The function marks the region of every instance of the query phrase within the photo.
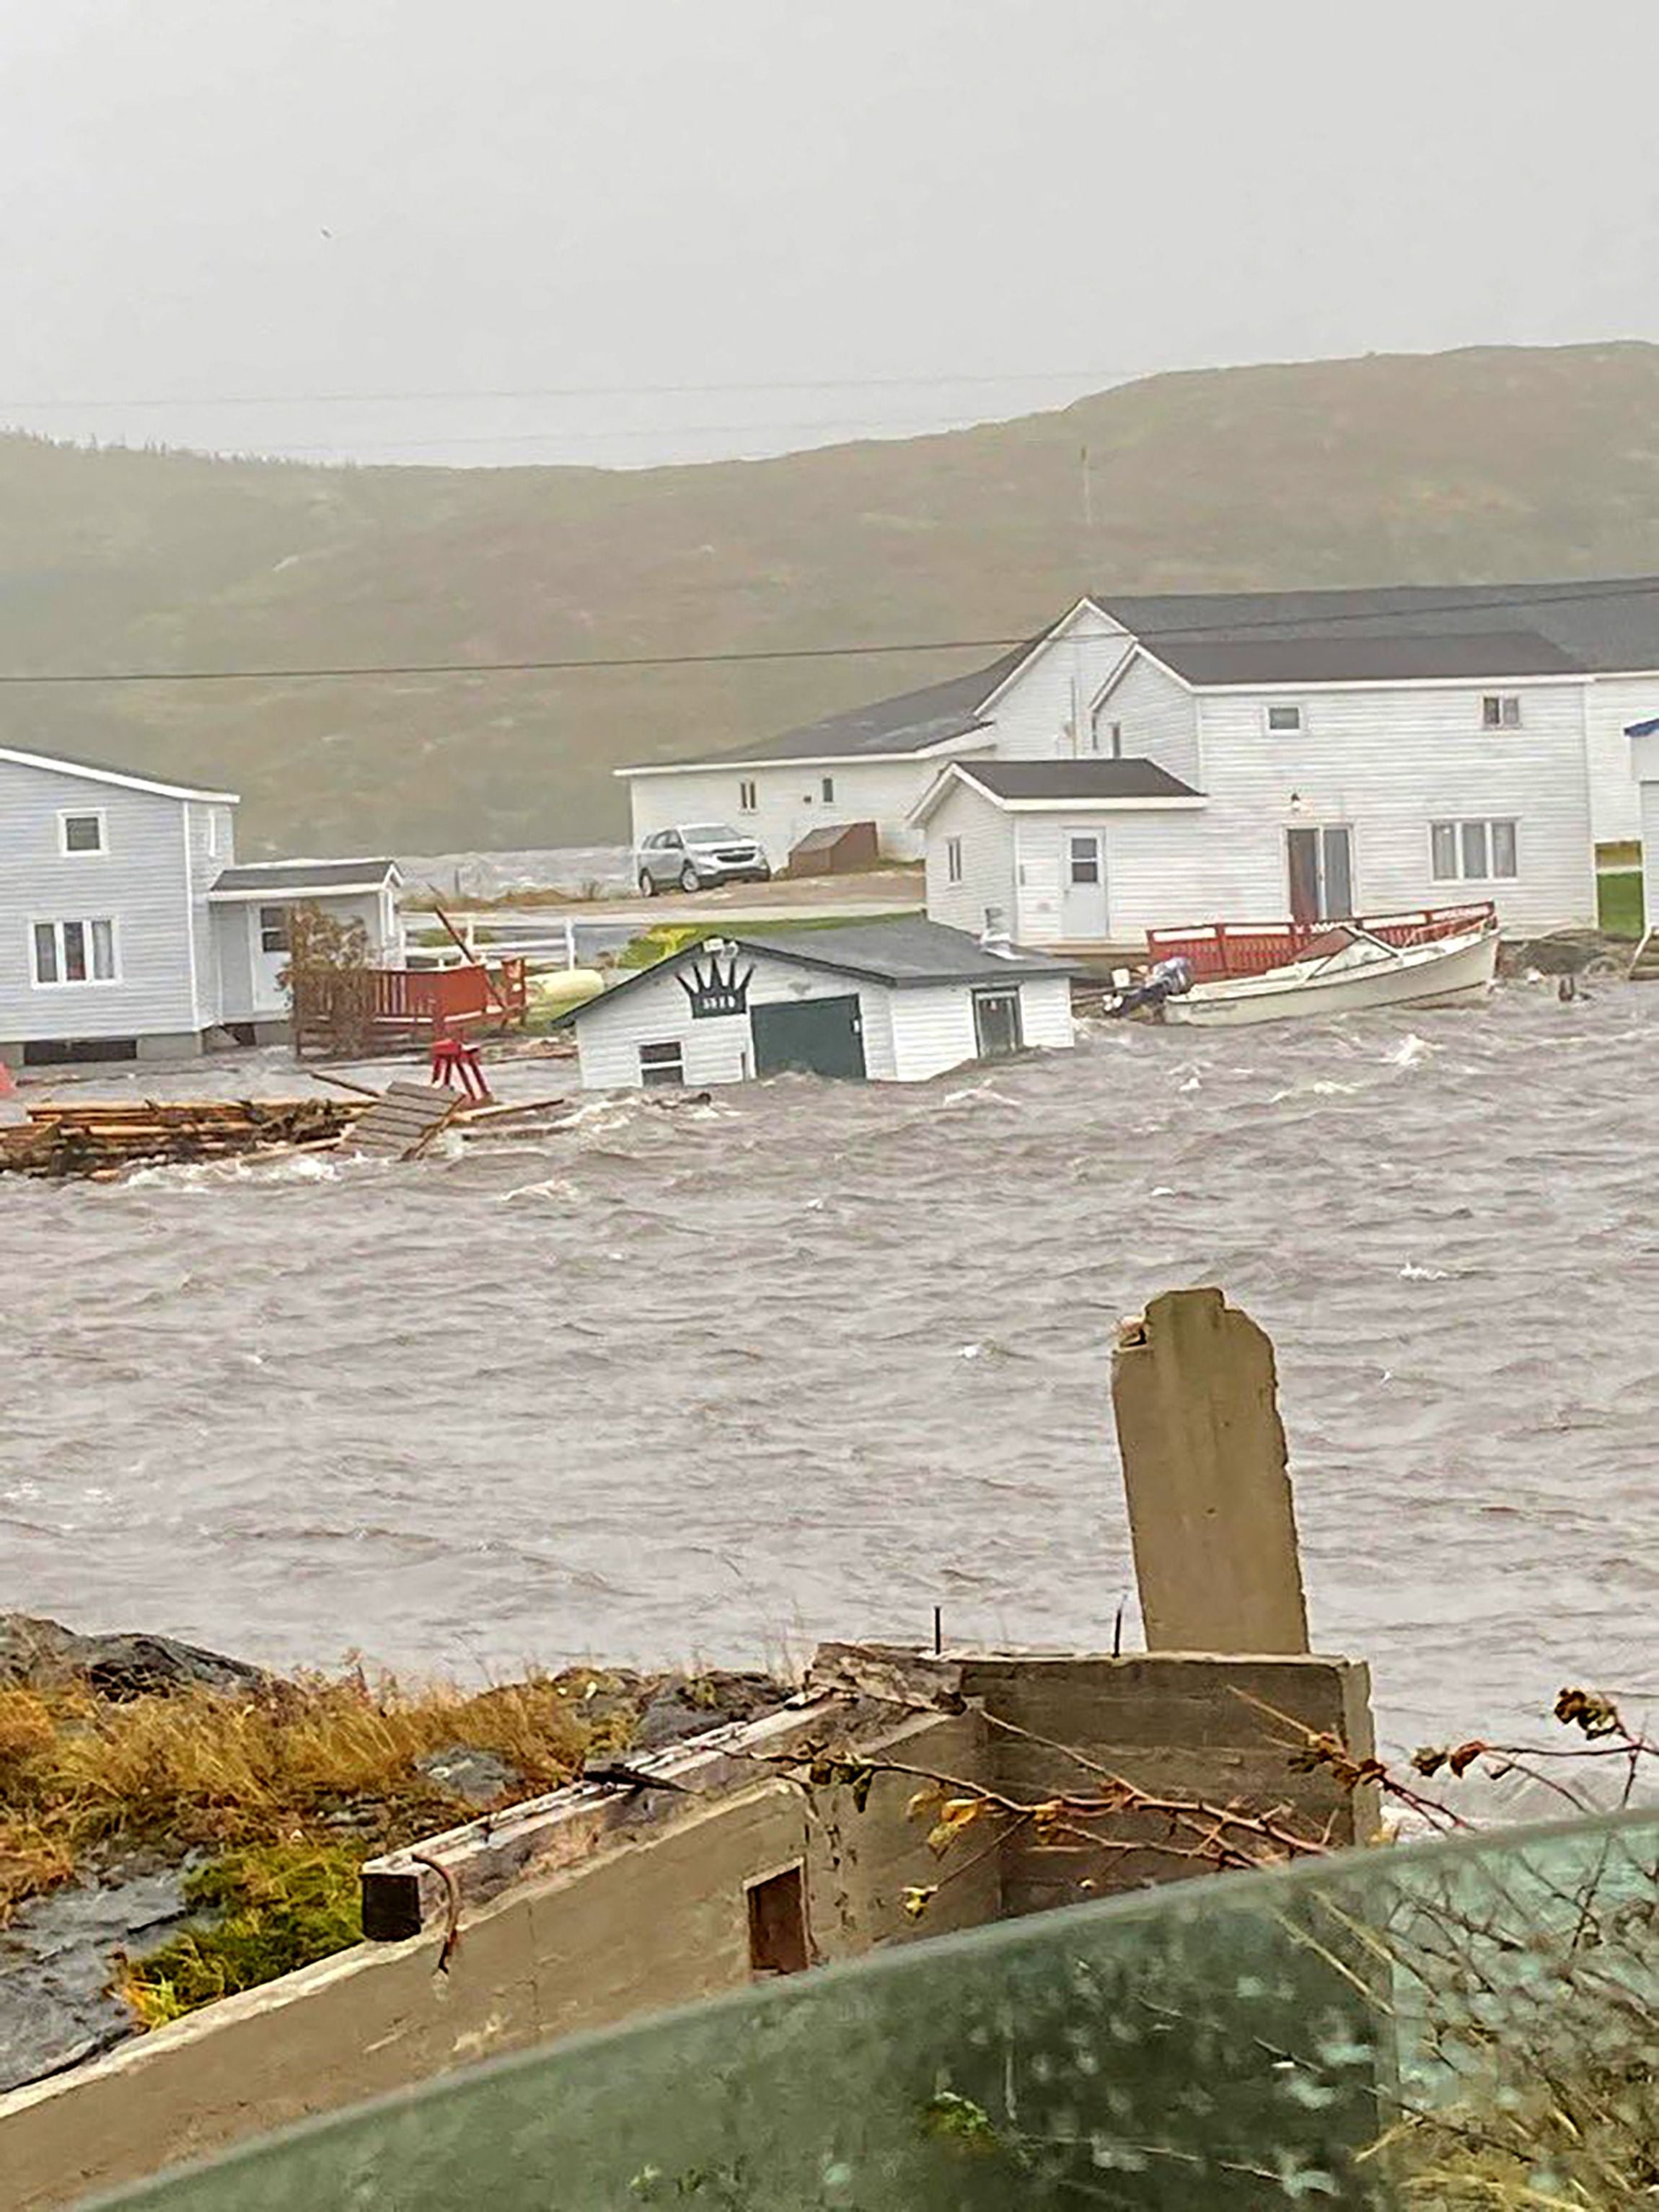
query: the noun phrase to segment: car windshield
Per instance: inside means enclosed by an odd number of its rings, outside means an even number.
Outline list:
[[[718,823],[688,826],[681,833],[686,843],[711,843],[740,839],[741,834],[729,825]]]

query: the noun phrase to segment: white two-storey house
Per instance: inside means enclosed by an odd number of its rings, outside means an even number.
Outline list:
[[[810,829],[868,818],[887,854],[928,854],[929,912],[956,927],[979,927],[991,884],[1022,942],[1131,942],[1146,927],[1208,918],[1269,919],[1310,908],[1367,910],[1492,896],[1516,927],[1594,918],[1593,848],[1640,836],[1640,807],[1625,729],[1659,708],[1659,577],[1553,583],[1085,598],[1038,638],[971,674],[827,720],[728,757],[626,769],[636,838],[678,821],[729,818],[757,831],[777,864]],[[1123,765],[1092,780],[1059,774],[1060,763],[1142,762],[1182,787],[1142,790]],[[1054,773],[992,789],[981,768],[1047,762]],[[986,880],[969,879],[971,852],[981,854]]]
[[[382,961],[401,957],[397,872],[391,861],[234,864],[234,793],[180,784],[52,755],[0,747],[0,1060],[15,1066],[170,1057],[194,1054],[214,1032],[251,1043],[283,1032],[287,999],[276,979],[286,962],[288,918],[296,902],[319,902],[344,921],[361,921],[372,956]]]

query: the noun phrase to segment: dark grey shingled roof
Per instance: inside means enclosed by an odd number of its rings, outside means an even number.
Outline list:
[[[234,866],[222,872],[211,888],[214,894],[262,890],[280,891],[308,889],[340,890],[357,887],[379,889],[396,866],[392,859],[275,862]]]
[[[1142,758],[1085,758],[1073,759],[971,760],[955,763],[959,771],[994,797],[1010,800],[1048,800],[1059,804],[1083,804],[1109,799],[1148,799],[1202,797],[1194,788],[1151,761]]]
[[[923,688],[839,713],[747,747],[711,758],[763,761],[916,752],[984,726],[979,710],[983,703],[1031,648],[1029,644],[1020,646],[985,667]]]
[[[1023,975],[1043,975],[1073,972],[1066,964],[1042,954],[1021,951],[1006,955],[988,951],[972,936],[920,916],[772,936],[745,932],[736,942],[744,949],[896,986],[957,981],[978,982]]]
[[[1522,630],[1479,635],[1406,636],[1322,633],[1312,636],[1279,639],[1255,635],[1236,640],[1167,636],[1148,641],[1150,650],[1188,681],[1200,685],[1341,683],[1438,678],[1490,679],[1582,673],[1581,664],[1537,633]]]
[[[975,984],[1074,973],[1073,966],[1042,954],[1018,951],[1005,956],[987,951],[974,937],[919,916],[777,934],[709,935],[745,954],[764,955],[811,969],[899,988],[956,982]],[[556,1018],[555,1026],[576,1023],[652,979],[708,954],[702,942],[672,955]]]
[[[1193,646],[1348,637],[1356,647],[1372,646],[1385,637],[1419,640],[1528,635],[1566,657],[1553,668],[1424,669],[1425,674],[1486,675],[1547,673],[1573,667],[1609,673],[1659,669],[1659,576],[1474,585],[1408,586],[1299,591],[1123,595],[1108,590],[1091,596],[1166,659],[1184,636]],[[1270,681],[1255,673],[1192,680]],[[1349,680],[1366,680],[1351,668]]]

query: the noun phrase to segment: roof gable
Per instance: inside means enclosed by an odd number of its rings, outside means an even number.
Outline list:
[[[19,748],[0,746],[0,762],[108,786],[124,787],[173,799],[235,805],[240,801],[235,793],[172,783],[61,754],[46,755]]]

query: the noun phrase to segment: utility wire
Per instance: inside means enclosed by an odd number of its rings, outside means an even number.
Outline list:
[[[778,663],[1034,647],[1050,633],[1046,629],[1031,635],[921,640],[796,647],[754,648],[705,653],[221,669],[0,672],[0,686],[118,685],[558,673]],[[1125,635],[1129,643],[1214,637],[1231,641],[1243,633],[1291,629],[1290,641],[1310,628],[1444,614],[1481,615],[1608,599],[1659,598],[1659,577],[1586,582],[1581,586],[1470,601],[1462,599],[1412,602],[1395,610],[1358,609],[1142,626]],[[1109,610],[1115,600],[1205,595],[1103,594],[1095,602]],[[1573,674],[1571,667],[1547,673]]]
[[[477,387],[397,391],[113,397],[0,398],[0,410],[87,410],[422,403],[566,398],[651,398],[911,388],[928,389],[1040,383],[1065,383],[1098,379],[1109,383],[1153,374],[1145,369],[1085,368],[999,374],[896,375],[859,378],[640,385],[579,385],[489,389]]]

